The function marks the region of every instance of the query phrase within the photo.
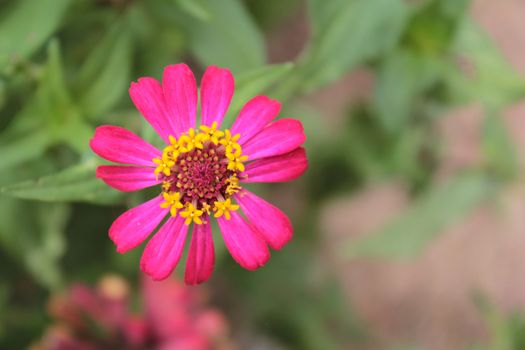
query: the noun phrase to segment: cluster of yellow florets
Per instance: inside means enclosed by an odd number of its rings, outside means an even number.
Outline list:
[[[220,147],[224,147],[224,154],[228,162],[227,169],[232,171],[226,182],[228,184],[225,193],[225,198],[215,201],[213,206],[206,203],[199,205],[195,203],[181,203],[182,196],[180,192],[171,191],[171,182],[164,182],[162,188],[164,201],[161,205],[162,208],[170,208],[171,215],[176,216],[178,212],[181,217],[185,218],[185,224],[188,225],[192,222],[199,224],[203,223],[202,217],[205,213],[209,215],[213,212],[214,217],[219,217],[223,216],[229,220],[231,216],[230,212],[239,209],[238,205],[232,203],[230,197],[241,190],[237,173],[245,170],[244,162],[249,158],[245,155],[242,155],[242,149],[238,142],[240,134],[232,135],[229,130],[222,131],[217,129],[217,123],[215,122],[210,126],[202,126],[197,130],[190,128],[187,133],[183,133],[177,140],[174,136],[169,136],[170,144],[164,149],[161,157],[152,160],[157,166],[154,172],[157,177],[163,175],[165,178],[171,176],[173,167],[177,164],[177,160],[182,154],[190,152],[196,149],[203,149],[207,143],[213,143],[213,145]]]

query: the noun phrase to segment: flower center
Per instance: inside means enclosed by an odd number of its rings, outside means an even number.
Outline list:
[[[239,185],[239,175],[244,169],[244,163],[248,157],[242,155],[242,148],[237,142],[240,136],[239,134],[232,136],[229,130],[221,131],[216,129],[217,125],[214,121],[211,127],[201,125],[199,133],[192,128],[177,139],[170,135],[170,144],[164,149],[162,157],[153,159],[157,166],[154,173],[162,182],[162,194],[165,201],[160,206],[164,208],[169,208],[172,216],[180,215],[184,218],[187,225],[191,223],[202,224],[204,219],[213,211],[216,218],[224,215],[226,219],[230,219],[230,212],[239,208],[237,204],[232,204],[231,197],[241,189]],[[177,209],[183,209],[180,213]]]

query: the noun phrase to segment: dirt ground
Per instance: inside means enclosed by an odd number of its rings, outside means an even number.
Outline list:
[[[525,186],[521,182],[508,187],[498,202],[484,205],[453,227],[442,233],[420,257],[410,262],[353,261],[346,263],[334,262],[350,302],[386,344],[417,344],[425,349],[463,349],[488,337],[480,311],[472,303],[473,294],[482,294],[507,313],[515,309],[525,312],[525,237]],[[357,195],[337,199],[327,205],[322,216],[320,229],[325,238],[327,256],[349,235],[357,237],[382,226],[399,213],[410,202],[403,186],[394,183],[372,185]],[[472,6],[471,13],[496,42],[513,66],[525,76],[525,0],[478,0]],[[477,106],[466,106],[453,112],[439,124],[439,128],[446,145],[445,160],[439,171],[440,177],[446,178],[465,167],[480,162],[480,125],[483,111]],[[521,166],[525,171],[525,101],[508,108],[504,116],[507,127],[518,150]],[[348,79],[333,87],[340,89],[346,84],[369,84],[360,72],[352,74]],[[315,97],[321,105],[331,95],[329,91],[326,96],[322,93]],[[332,105],[332,115],[338,115],[337,106]],[[344,106],[349,100],[339,102]]]
[[[525,182],[520,182],[508,187],[496,203],[487,204],[474,210],[468,217],[441,234],[419,258],[408,262],[351,261],[346,263],[331,261],[335,266],[350,302],[385,344],[417,344],[426,350],[463,349],[488,337],[486,327],[479,311],[472,302],[473,294],[484,295],[503,311],[520,310],[525,314],[525,240]],[[372,184],[357,195],[337,198],[325,205],[319,226],[325,242],[323,258],[332,256],[336,247],[350,236],[358,237],[384,225],[410,203],[404,186],[395,183]],[[525,76],[525,0],[475,0],[471,9],[472,15],[487,31],[514,67]],[[480,162],[480,128],[482,117],[482,109],[474,105],[458,109],[442,120],[438,126],[446,145],[445,160],[439,170],[439,178],[446,178],[464,168]],[[349,102],[366,97],[374,85],[369,72],[358,70],[308,99],[315,107],[320,109],[333,127],[337,127]],[[273,60],[280,61],[294,57],[301,49],[301,39],[308,35],[304,28],[303,14],[298,14],[297,19],[287,23],[288,36],[270,36],[269,41]],[[505,122],[517,148],[521,166],[525,172],[525,101],[508,108],[504,115]]]

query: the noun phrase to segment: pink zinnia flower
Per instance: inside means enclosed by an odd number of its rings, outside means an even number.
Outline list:
[[[62,293],[53,295],[48,306],[49,312],[54,322],[45,332],[41,340],[30,349],[53,350],[138,349],[173,350],[190,350],[231,349],[233,345],[229,338],[229,326],[225,317],[219,310],[207,305],[206,289],[186,289],[181,281],[170,279],[157,283],[148,278],[142,278],[140,298],[141,306],[138,314],[130,312],[132,300],[137,301],[131,294],[129,284],[119,276],[108,275],[101,279],[96,288],[81,284],[73,284]]]
[[[289,219],[279,209],[242,187],[245,183],[289,181],[300,176],[307,169],[307,160],[304,149],[300,147],[305,140],[302,123],[293,119],[282,119],[272,122],[280,110],[280,103],[265,96],[254,97],[241,110],[236,120],[230,128],[221,130],[221,123],[230,103],[234,89],[234,79],[229,70],[210,66],[202,78],[200,93],[201,103],[200,127],[196,126],[197,98],[198,94],[195,77],[186,64],[166,66],[161,84],[151,77],[140,78],[137,83],[132,83],[129,92],[134,104],[167,145],[161,151],[128,130],[115,126],[100,126],[89,144],[94,152],[105,159],[132,166],[99,166],[96,175],[112,187],[122,191],[133,191],[156,185],[160,186],[161,192],[158,196],[122,214],[111,226],[108,234],[117,246],[117,251],[123,253],[141,244],[160,224],[165,217],[170,216],[147,244],[141,260],[141,269],[155,280],[161,280],[170,275],[180,259],[190,224],[194,223],[185,274],[185,283],[197,284],[207,280],[211,276],[214,263],[214,251],[210,218],[216,217],[226,245],[233,258],[244,268],[254,270],[264,265],[270,257],[268,246],[279,250],[291,239],[293,232]]]

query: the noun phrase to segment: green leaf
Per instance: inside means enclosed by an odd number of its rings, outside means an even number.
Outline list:
[[[440,6],[441,12],[449,17],[454,18],[458,18],[462,16],[467,11],[472,0],[433,0]]]
[[[14,6],[4,19],[0,24],[0,73],[4,70],[9,63],[15,63],[20,60],[26,59],[38,49],[59,26],[63,15],[70,3],[70,0],[19,0],[14,2]]]
[[[235,93],[233,97],[226,117],[225,118],[225,125],[231,124],[245,103],[255,96],[258,95],[270,93],[270,88],[275,85],[293,69],[293,63],[282,63],[284,64],[269,65],[244,72],[236,77],[236,82]]]
[[[403,40],[405,45],[420,52],[435,55],[444,55],[448,54],[451,44],[457,34],[458,27],[465,18],[468,13],[468,5],[471,0],[432,0],[415,4],[417,9],[412,16]]]
[[[77,88],[80,108],[89,117],[98,117],[107,112],[125,95],[129,84],[132,52],[132,41],[126,16],[114,24],[105,36],[93,50],[82,65],[78,77]]]
[[[10,198],[0,197],[0,242],[3,252],[9,254],[13,260],[24,266],[33,276],[35,280],[44,286],[51,289],[59,288],[62,282],[59,260],[65,249],[64,232],[70,213],[69,209],[66,205],[53,203],[30,203]]]
[[[206,5],[204,0],[175,0],[176,3],[183,11],[199,20],[203,21],[207,21],[211,19],[212,15]]]
[[[37,281],[44,285],[54,289],[59,288],[62,284],[62,278],[59,259],[63,256],[65,249],[65,244],[64,231],[70,215],[70,211],[68,206],[63,204],[54,204],[39,207],[37,219],[37,226],[42,230],[41,235],[41,240],[31,248],[26,251],[25,260],[27,266]]]
[[[2,187],[0,192],[5,195],[19,198],[52,202],[64,202],[75,201],[105,204],[113,203],[117,201],[120,193],[110,188],[100,180],[95,177],[95,170],[98,163],[92,159],[81,164],[71,167],[53,175],[45,176],[36,180],[22,182],[22,183]]]
[[[394,221],[378,231],[358,240],[353,240],[344,246],[343,254],[350,257],[365,256],[388,258],[410,258],[420,253],[434,237],[448,227],[464,217],[481,202],[494,193],[495,187],[493,182],[484,176],[475,174],[457,177],[442,185],[435,187],[418,199]]]
[[[264,64],[266,57],[264,39],[242,2],[238,0],[204,0],[201,5],[209,11],[210,17],[207,21],[201,21],[186,15],[181,17],[181,21],[189,37],[191,50],[203,65],[216,65],[230,68],[234,73],[255,68]]]
[[[57,40],[52,40],[48,47],[48,60],[44,69],[36,95],[36,106],[35,111],[48,122],[44,124],[55,143],[56,142],[64,141],[79,153],[83,153],[87,149],[88,145],[89,139],[93,133],[93,128],[83,120],[83,116],[76,105],[74,104],[65,80],[63,62],[62,63],[60,48]]]
[[[39,80],[39,86],[36,94],[36,98],[38,105],[38,111],[41,115],[48,123],[52,132],[63,129],[64,124],[70,118],[71,110],[74,109],[71,97],[67,86],[65,80],[64,70],[59,42],[56,40],[52,40],[47,47],[47,61],[44,67],[43,73]]]
[[[50,146],[62,141],[68,144],[79,153],[83,153],[87,148],[89,139],[93,133],[93,128],[84,122],[81,115],[72,100],[65,82],[62,59],[58,42],[54,39],[47,47],[48,58],[39,78],[39,84],[35,95],[27,101],[24,107],[16,116],[11,124],[1,136],[0,141],[2,148],[2,162],[0,162],[0,171],[11,168],[41,156]]]
[[[525,96],[525,79],[516,72],[479,26],[470,19],[466,19],[461,26],[452,52],[466,63],[468,74],[463,74],[454,69],[449,70],[446,80],[452,102],[462,103],[481,102],[491,110],[497,110],[521,99]]]
[[[518,161],[515,146],[512,141],[501,116],[498,115],[489,111],[486,116],[483,124],[482,135],[482,148],[485,159],[489,168],[504,177],[511,177],[518,173]]]
[[[441,62],[430,56],[426,56],[406,50],[397,50],[386,57],[380,66],[375,88],[373,99],[373,105],[377,113],[379,120],[386,131],[394,133],[400,132],[404,130],[422,93],[436,82],[441,71]]]
[[[5,83],[3,79],[0,79],[0,111],[2,110],[6,102],[6,90]]]
[[[400,38],[408,18],[409,8],[404,0],[309,0],[309,13],[312,21],[313,31],[312,43],[307,56],[303,77],[303,90],[309,91],[339,78],[342,74],[367,60],[382,54],[393,47]]]
[[[480,310],[489,330],[491,339],[490,344],[486,349],[500,349],[505,350],[520,349],[513,346],[513,336],[511,326],[503,314],[482,295],[476,294],[474,300]]]
[[[53,141],[48,132],[44,130],[41,130],[36,132],[14,140],[6,144],[2,144],[2,150],[1,154],[0,171],[3,171],[38,157],[42,155],[46,151],[47,147],[51,145]]]

